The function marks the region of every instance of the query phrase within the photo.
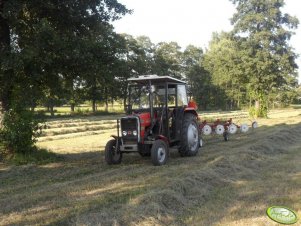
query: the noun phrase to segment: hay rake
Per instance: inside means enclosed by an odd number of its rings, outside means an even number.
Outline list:
[[[255,129],[258,127],[258,123],[255,121],[251,121],[251,125],[244,123],[239,125],[233,122],[231,117],[230,119],[226,121],[222,121],[219,119],[213,122],[207,122],[207,120],[202,121],[199,125],[200,129],[202,135],[207,136],[216,134],[217,135],[223,135],[225,141],[229,141],[229,134],[233,135],[237,133],[246,133],[251,129],[249,128]]]

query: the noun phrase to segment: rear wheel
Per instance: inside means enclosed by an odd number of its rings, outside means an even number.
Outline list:
[[[200,139],[198,126],[195,115],[190,113],[186,113],[184,116],[181,133],[181,138],[179,150],[181,156],[195,156],[198,152],[200,145]]]
[[[163,165],[166,163],[169,156],[169,149],[166,143],[162,140],[156,140],[153,145],[151,149],[151,157],[153,165],[158,166]]]
[[[105,160],[109,165],[116,164],[120,164],[122,159],[122,154],[119,149],[119,147],[120,146],[116,147],[117,141],[116,143],[116,139],[115,139],[107,142],[105,149]]]

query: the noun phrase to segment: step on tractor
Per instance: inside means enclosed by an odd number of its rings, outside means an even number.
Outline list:
[[[225,141],[228,141],[228,133],[235,134],[238,127],[242,132],[246,132],[249,127],[245,125],[239,127],[230,120],[222,123],[218,120],[214,123],[200,122],[197,112],[197,107],[194,101],[188,101],[188,97],[186,89],[186,83],[173,77],[168,76],[146,75],[128,79],[129,84],[128,89],[128,94],[127,115],[117,120],[117,135],[112,135],[113,139],[109,140],[105,148],[105,159],[108,164],[117,164],[121,163],[123,154],[136,152],[143,156],[150,156],[153,164],[157,166],[164,165],[167,161],[169,157],[169,150],[171,147],[176,148],[181,156],[195,156],[198,152],[203,143],[202,135],[208,135],[214,133],[224,136]],[[258,126],[254,124],[253,127]]]

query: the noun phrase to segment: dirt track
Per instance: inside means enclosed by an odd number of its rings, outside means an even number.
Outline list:
[[[190,158],[181,158],[176,151],[172,151],[170,160],[166,166],[160,167],[152,166],[149,159],[143,159],[137,155],[130,155],[124,156],[123,163],[118,166],[106,166],[103,161],[103,152],[69,153],[64,155],[66,161],[40,166],[27,166],[15,167],[0,165],[0,225],[44,225],[48,224],[61,225],[216,225],[278,225],[267,218],[265,214],[266,208],[272,205],[284,205],[290,207],[301,214],[301,110],[271,114],[271,119],[259,120],[261,126],[253,133],[231,137],[229,142],[224,142],[222,138],[212,137],[205,140],[205,145],[198,156]]]

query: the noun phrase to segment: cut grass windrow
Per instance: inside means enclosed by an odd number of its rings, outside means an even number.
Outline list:
[[[53,150],[63,149],[72,143],[77,149],[61,155],[65,161],[43,165],[14,166],[0,165],[0,225],[130,225],[212,225],[216,226],[233,225],[276,225],[266,215],[266,209],[273,205],[283,205],[294,209],[299,216],[301,212],[301,136],[301,120],[300,112],[290,112],[284,117],[284,112],[279,113],[279,118],[276,113],[272,119],[259,119],[260,126],[255,132],[244,135],[231,136],[229,142],[224,142],[222,138],[213,136],[206,139],[205,144],[198,155],[192,158],[181,158],[176,150],[172,150],[169,161],[166,166],[158,167],[153,166],[148,158],[142,158],[138,155],[124,155],[121,165],[109,166],[104,163],[104,156],[103,149],[93,152],[87,148],[87,143],[99,147],[106,143],[112,130],[100,135],[69,138],[65,140],[56,140],[42,143],[51,146],[59,143]]]

